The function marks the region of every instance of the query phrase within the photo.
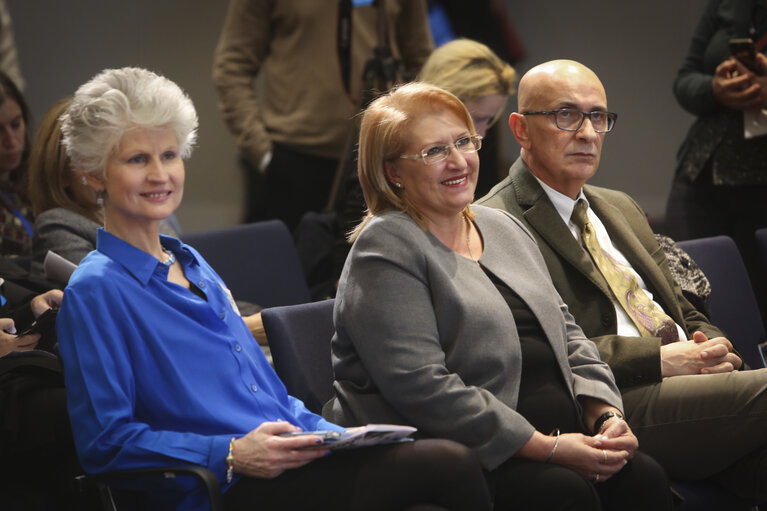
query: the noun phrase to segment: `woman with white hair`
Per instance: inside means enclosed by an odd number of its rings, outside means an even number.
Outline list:
[[[224,283],[194,249],[160,233],[158,223],[172,214],[181,202],[185,179],[183,159],[189,155],[196,137],[197,117],[191,101],[175,83],[143,69],[127,68],[103,71],[79,89],[62,121],[63,142],[74,168],[82,172],[103,203],[105,227],[99,230],[97,250],[88,255],[71,277],[56,323],[66,380],[68,404],[78,454],[86,472],[194,463],[208,468],[222,481],[227,509],[413,509],[419,505],[432,505],[439,509],[490,509],[489,496],[479,463],[468,450],[451,441],[422,441],[330,454],[319,435],[280,436],[300,431],[327,430],[340,432],[344,429],[310,412],[299,400],[289,396],[248,331]],[[182,503],[184,508],[201,507],[194,494]]]
[[[76,265],[91,251],[95,249],[97,230],[103,223],[103,212],[92,189],[80,172],[73,171],[62,142],[60,117],[67,111],[71,103],[71,98],[63,98],[50,107],[41,120],[30,154],[28,195],[34,214],[34,234],[32,240],[32,259],[30,273],[33,278],[64,286],[67,282],[64,277],[46,274],[44,264],[47,253],[51,251]],[[160,225],[160,233],[174,236],[178,235],[171,222],[163,221]]]

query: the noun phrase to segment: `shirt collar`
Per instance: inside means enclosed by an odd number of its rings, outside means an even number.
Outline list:
[[[574,200],[568,196],[554,189],[546,184],[533,174],[554,206],[557,212],[564,221],[566,225],[570,225],[572,214],[575,206],[580,199],[584,199],[588,206],[589,202],[585,196],[581,187],[578,197]]]
[[[157,258],[123,240],[100,227],[97,232],[97,250],[110,258],[122,266],[140,282],[145,285],[157,270],[167,279],[168,267],[160,262]],[[160,234],[161,245],[174,253],[182,264],[186,265],[194,259],[192,254],[187,250],[179,240]]]

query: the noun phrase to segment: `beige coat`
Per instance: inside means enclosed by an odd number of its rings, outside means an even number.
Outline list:
[[[242,153],[256,169],[274,141],[304,153],[327,158],[339,158],[359,108],[361,76],[366,62],[372,58],[377,41],[377,9],[370,5],[353,9],[351,34],[351,97],[343,89],[337,46],[338,1],[318,0],[230,0],[230,6],[215,54],[213,80],[218,90],[220,110]],[[433,47],[424,0],[387,0],[388,40],[394,56],[402,59],[407,71],[417,72],[428,57]],[[254,86],[258,75],[263,75],[262,97],[258,95]]]

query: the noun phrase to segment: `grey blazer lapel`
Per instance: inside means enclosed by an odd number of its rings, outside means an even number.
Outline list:
[[[522,214],[533,230],[561,257],[583,274],[609,296],[611,293],[606,282],[588,254],[574,237],[556,210],[546,194],[527,166],[522,162],[523,167],[512,168],[511,176],[517,196],[517,200],[523,210]]]
[[[501,239],[494,239],[490,237],[496,233],[507,234],[506,228],[500,229],[491,227],[487,208],[483,209],[477,208],[475,221],[486,240],[485,250],[480,261],[484,267],[499,279],[523,300],[537,319],[554,353],[564,377],[571,378],[567,347],[567,339],[561,342],[563,330],[562,325],[562,315],[558,307],[558,302],[551,297],[556,291],[552,283],[550,292],[546,291],[542,292],[546,285],[545,280],[549,274],[544,263],[538,264],[540,252],[531,239],[529,244],[520,242],[512,243],[506,235]],[[509,222],[521,223],[509,215]],[[521,267],[518,261],[526,261]],[[513,260],[518,264],[508,264]]]

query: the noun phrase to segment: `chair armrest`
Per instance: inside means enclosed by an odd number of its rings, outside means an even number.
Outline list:
[[[193,476],[204,484],[208,497],[211,511],[223,511],[223,499],[219,481],[210,470],[200,466],[192,465],[185,466],[173,466],[151,467],[106,472],[99,474],[91,474],[79,476],[74,480],[78,491],[85,491],[89,486],[96,485],[108,486],[115,483],[151,477],[173,479],[179,476]]]

